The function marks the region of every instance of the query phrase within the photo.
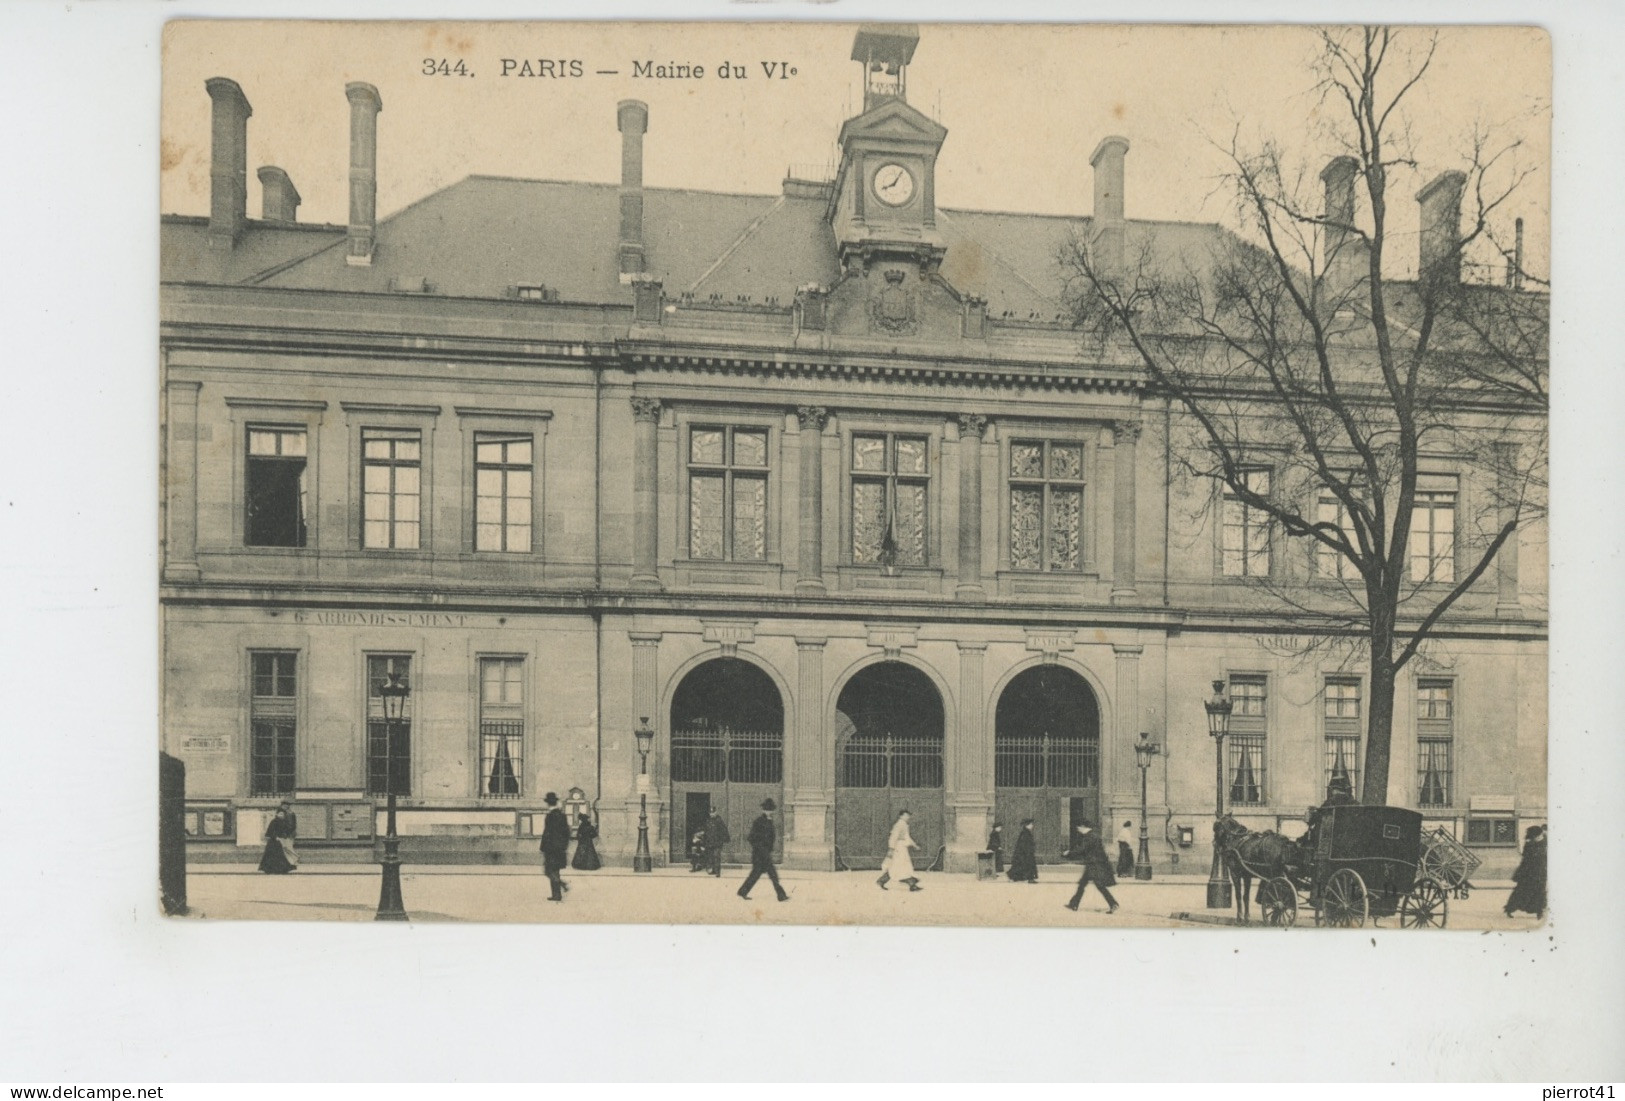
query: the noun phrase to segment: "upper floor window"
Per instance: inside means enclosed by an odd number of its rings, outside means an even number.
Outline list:
[[[420,544],[421,434],[417,429],[364,429],[362,466],[363,484],[363,547],[370,549],[418,549]]]
[[[255,652],[250,655],[251,692],[250,705],[250,792],[254,795],[285,795],[294,793],[296,783],[297,687],[297,654],[293,652]]]
[[[858,433],[852,437],[852,491],[851,504],[852,560],[854,564],[925,565],[927,558],[929,468],[927,438],[918,436]]]
[[[1328,787],[1333,780],[1342,779],[1349,783],[1351,791],[1358,792],[1361,733],[1361,685],[1358,678],[1335,677],[1326,679],[1323,692],[1324,708],[1324,731],[1326,760],[1324,781]]]
[[[766,557],[768,434],[764,428],[694,427],[690,432],[689,477],[689,553],[692,558],[737,561],[763,561]]]
[[[500,433],[476,433],[474,437],[475,461],[475,551],[526,553],[530,551],[532,527],[533,437],[529,434]]]
[[[1268,513],[1250,504],[1226,484],[1223,499],[1222,563],[1224,576],[1245,577],[1269,576],[1271,564],[1271,523]],[[1247,490],[1261,497],[1268,497],[1271,487],[1271,472],[1263,467],[1242,471],[1240,477]]]
[[[1323,490],[1318,501],[1316,519],[1318,523],[1335,525],[1352,545],[1356,545],[1347,505],[1329,490]],[[1316,574],[1322,578],[1352,579],[1358,576],[1358,570],[1349,558],[1335,549],[1316,541]]]
[[[1074,571],[1082,569],[1083,483],[1083,447],[1076,443],[1013,441],[1010,450],[1010,562],[1012,569]]]
[[[245,492],[245,543],[250,546],[304,547],[306,543],[307,500],[306,495],[307,436],[305,428],[250,425],[247,430],[247,448]]]
[[[1419,805],[1425,807],[1449,807],[1453,801],[1453,784],[1454,682],[1448,679],[1423,678],[1417,680],[1417,722]]]
[[[1411,575],[1414,581],[1455,582],[1455,519],[1459,481],[1456,475],[1419,474],[1411,519],[1410,540]]]
[[[1232,674],[1230,678],[1230,697],[1233,705],[1228,738],[1228,772],[1229,802],[1233,805],[1260,805],[1267,801],[1266,772],[1267,726],[1267,679],[1261,675]]]

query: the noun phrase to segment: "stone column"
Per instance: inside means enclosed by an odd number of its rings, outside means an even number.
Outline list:
[[[198,468],[198,406],[201,384],[197,382],[170,382],[167,386],[167,453],[165,473],[166,512],[164,576],[166,580],[195,581],[200,579],[201,573],[197,560]]]
[[[786,756],[788,779],[786,797],[789,808],[784,851],[786,865],[804,869],[833,870],[833,844],[830,820],[833,807],[833,746],[829,744],[824,720],[823,669],[825,638],[796,638],[797,653],[796,721]]]
[[[799,524],[799,566],[796,587],[798,592],[821,596],[826,590],[823,578],[822,553],[822,465],[823,431],[828,419],[827,408],[815,406],[800,406],[796,411],[801,434]]]
[[[1136,518],[1137,443],[1140,433],[1140,423],[1125,420],[1115,426],[1113,577],[1111,599],[1114,603],[1133,601],[1136,597]]]
[[[1144,646],[1114,644],[1115,680],[1113,711],[1115,718],[1115,730],[1109,740],[1103,734],[1102,755],[1102,813],[1119,803],[1135,806],[1136,813],[1130,817],[1138,818],[1138,780],[1133,751],[1143,721],[1139,697],[1140,661]]]
[[[989,770],[990,758],[984,694],[984,662],[987,643],[983,641],[959,641],[958,646],[960,703],[952,774],[949,778],[948,871],[975,871],[977,853],[985,847],[993,810],[993,785]]]
[[[658,502],[657,455],[658,427],[662,403],[656,398],[634,396],[631,401],[635,424],[634,441],[634,524],[632,585],[659,587],[657,567]]]
[[[960,414],[958,418],[960,454],[959,551],[959,578],[955,590],[956,599],[985,600],[981,577],[982,532],[981,527],[982,496],[981,447],[988,418],[975,414]]]
[[[661,765],[663,740],[660,734],[665,725],[659,712],[658,661],[658,646],[662,636],[660,632],[629,632],[632,648],[631,723],[624,739],[631,742],[630,770],[633,781],[627,792],[625,807],[624,853],[629,865],[634,851],[642,795],[647,794],[647,810],[651,851],[656,867],[668,863],[670,851],[665,827],[664,802],[665,784],[660,780],[667,772]],[[645,716],[657,736],[648,761],[648,771],[646,780],[639,774],[640,762],[632,732]],[[625,743],[620,736],[615,741]]]
[[[1520,532],[1515,529],[1496,555],[1496,565],[1498,592],[1496,616],[1516,619],[1522,615],[1518,556]],[[1517,443],[1503,442],[1494,445],[1497,483],[1497,530],[1516,521],[1518,488],[1517,483],[1519,449]]]

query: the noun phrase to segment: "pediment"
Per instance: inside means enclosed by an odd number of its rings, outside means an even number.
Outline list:
[[[850,119],[843,125],[838,141],[844,148],[851,139],[862,138],[874,140],[931,143],[939,146],[946,138],[947,129],[902,100],[890,100],[857,117]]]

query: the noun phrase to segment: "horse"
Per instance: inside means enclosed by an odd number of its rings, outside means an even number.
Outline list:
[[[1247,829],[1228,814],[1216,821],[1215,841],[1220,846],[1226,870],[1233,886],[1238,922],[1250,922],[1249,894],[1253,878],[1260,878],[1260,891],[1265,880],[1278,877],[1290,877],[1290,872],[1299,862],[1299,848],[1296,842],[1274,831],[1256,832]]]

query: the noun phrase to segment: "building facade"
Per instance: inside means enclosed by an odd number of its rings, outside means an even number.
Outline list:
[[[246,216],[249,101],[230,79],[209,81],[214,113],[210,216],[163,218],[163,749],[186,763],[191,858],[248,859],[277,803],[294,800],[307,853],[356,860],[381,828],[379,797],[395,788],[408,861],[530,860],[547,791],[599,820],[606,856],[628,862],[645,814],[657,861],[681,856],[695,824],[719,807],[740,840],[763,797],[783,806],[782,859],[793,868],[875,867],[895,811],[908,807],[926,864],[969,870],[993,823],[1034,818],[1042,860],[1058,860],[1075,822],[1140,820],[1139,736],[1162,747],[1147,776],[1153,863],[1163,870],[1206,870],[1216,764],[1202,703],[1220,679],[1236,704],[1221,782],[1244,824],[1293,832],[1334,773],[1360,768],[1367,684],[1360,669],[1255,583],[1314,584],[1316,562],[1212,486],[1183,477],[1168,455],[1177,412],[1129,356],[1088,353],[1071,323],[1056,257],[1070,237],[1177,259],[1207,249],[1225,230],[1124,218],[1125,139],[1107,136],[1094,151],[1094,212],[1070,219],[939,206],[933,169],[947,131],[906,100],[912,33],[869,29],[853,50],[867,72],[864,110],[841,126],[834,179],[786,179],[780,195],[714,194],[644,187],[642,145],[659,136],[641,102],[618,105],[619,185],[469,177],[380,220],[375,213],[380,93],[351,83],[351,216],[345,227],[298,223],[299,195],[280,168],[262,167],[263,217]],[[1546,816],[1545,531],[1527,525],[1400,677],[1389,797],[1479,847],[1491,869],[1511,864],[1520,823]],[[1425,482],[1428,554],[1466,561],[1472,539],[1454,525],[1485,487],[1469,456],[1439,456]],[[410,688],[403,720],[386,722],[379,688],[392,676]],[[635,734],[645,723],[655,739],[645,762]]]

